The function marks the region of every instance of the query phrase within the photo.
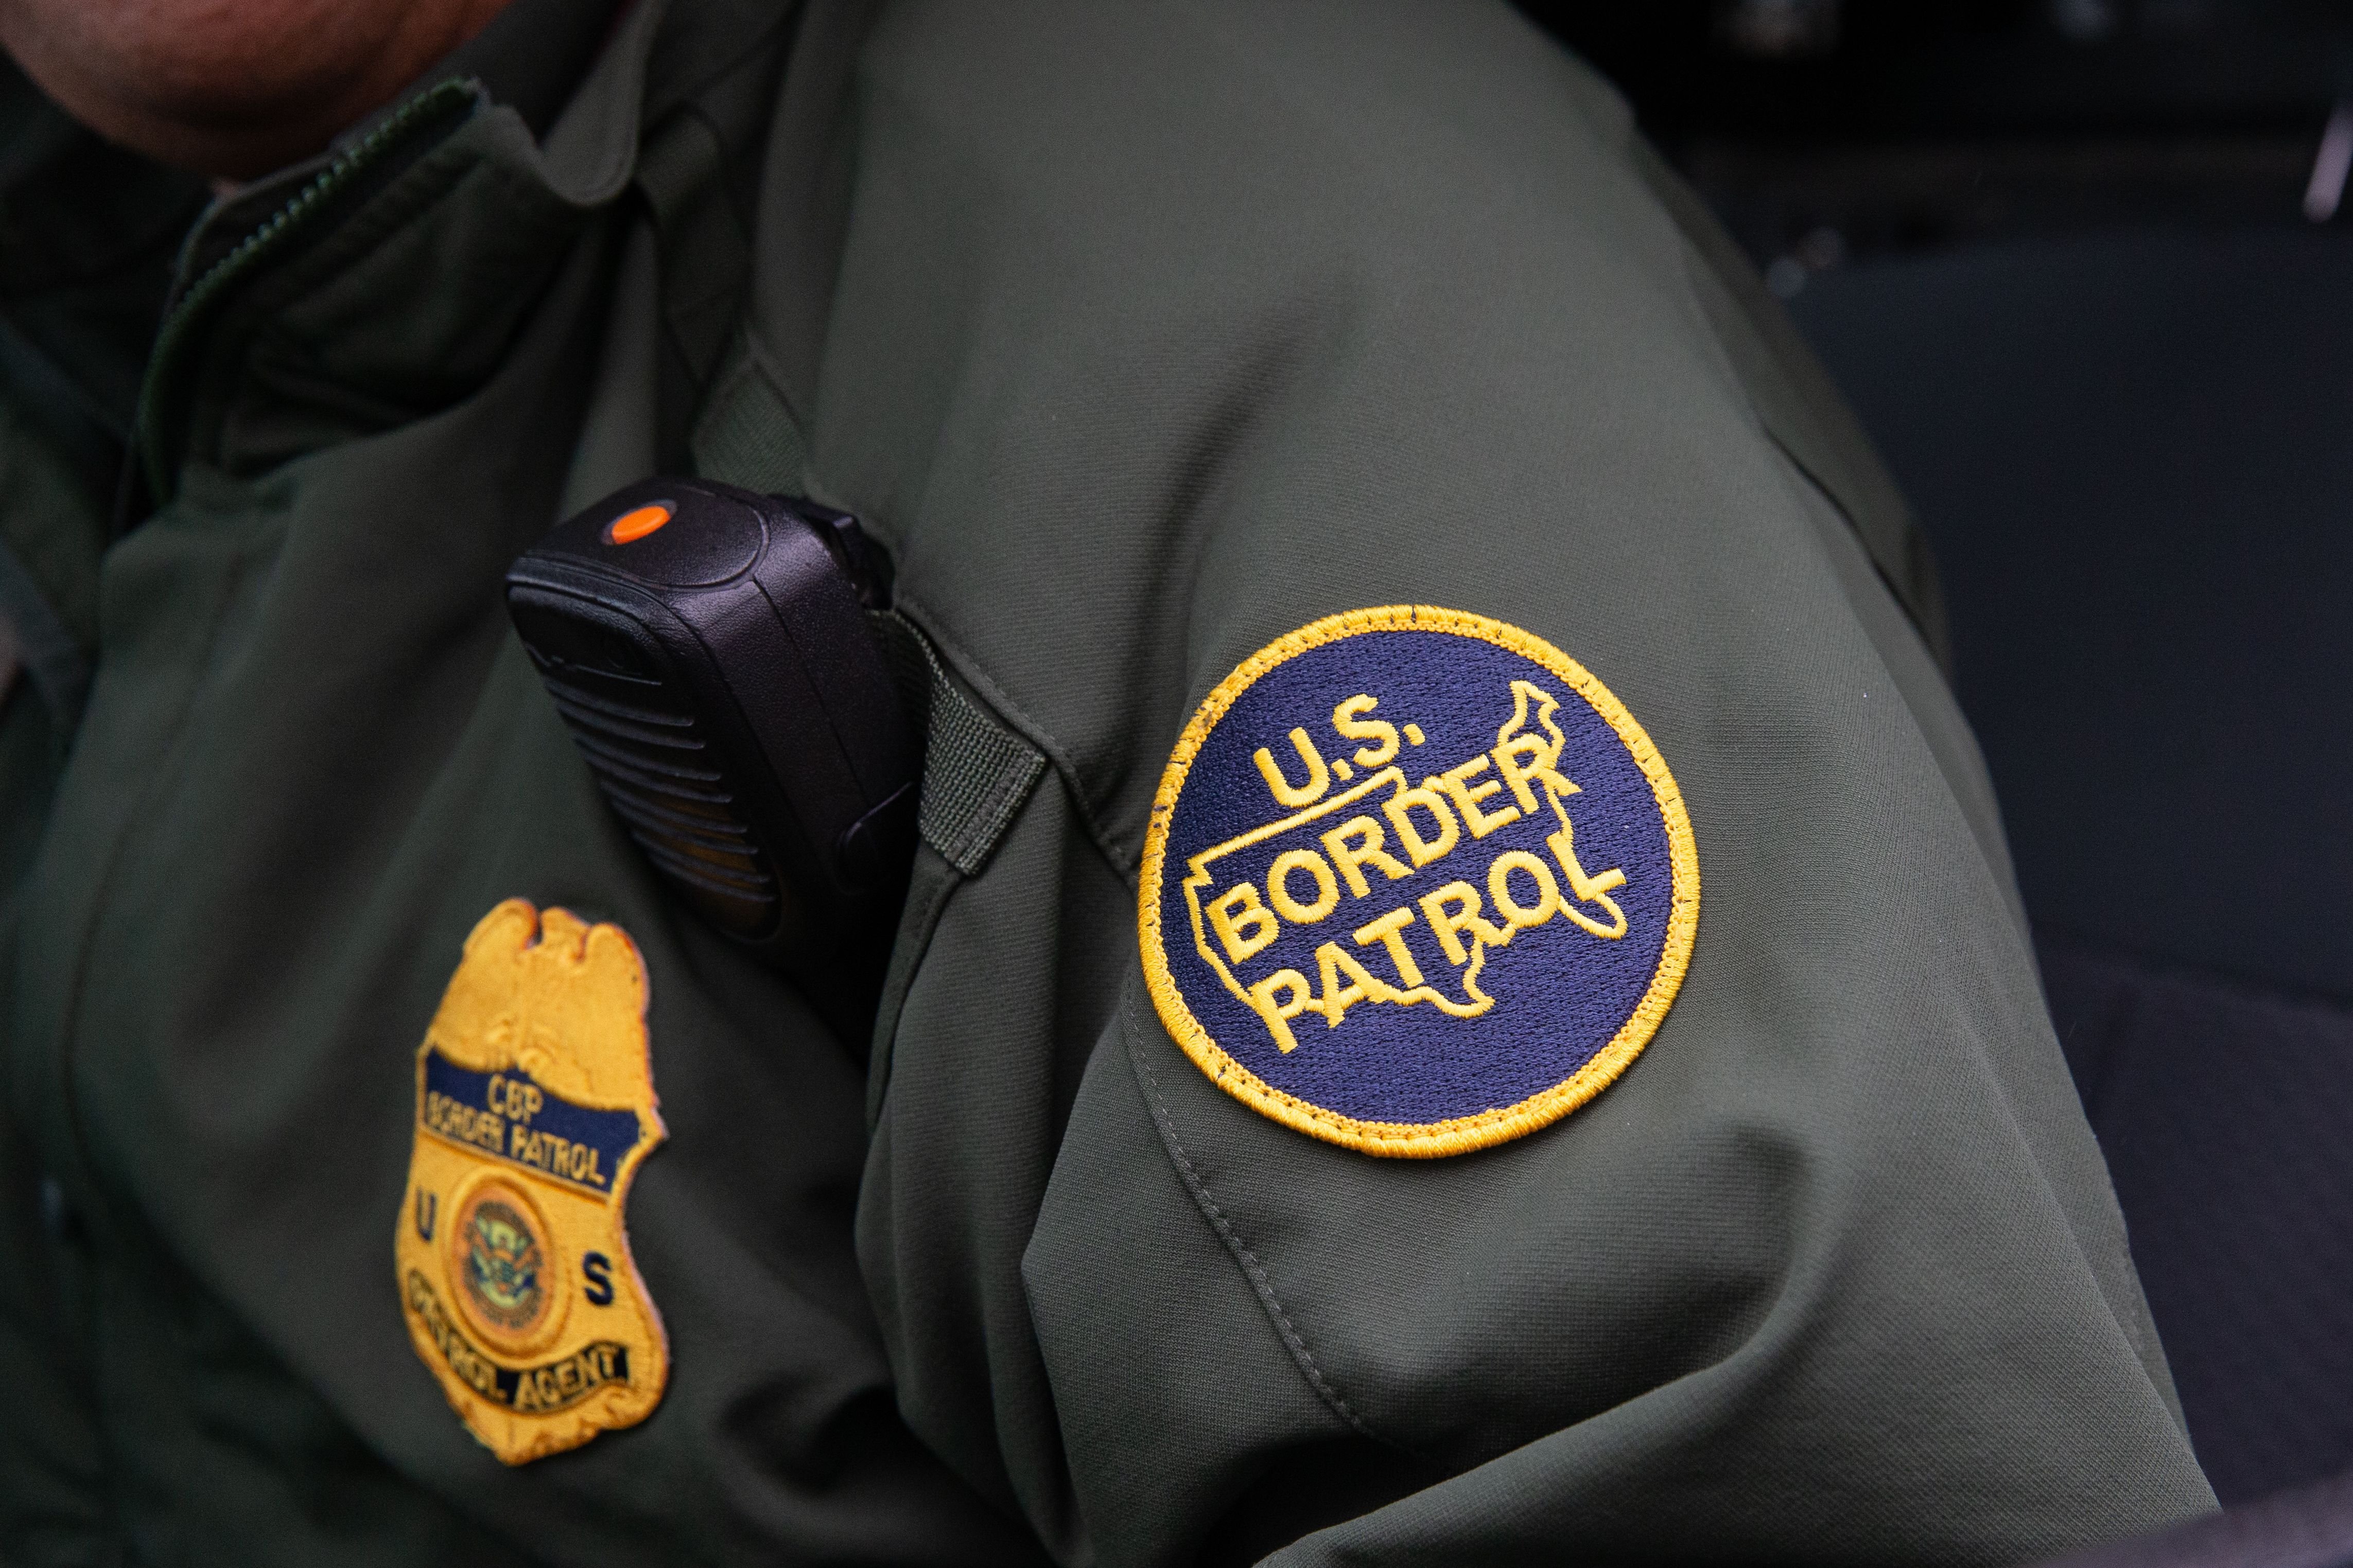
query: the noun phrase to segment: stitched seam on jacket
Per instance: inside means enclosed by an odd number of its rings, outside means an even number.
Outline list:
[[[260,545],[248,539],[237,551],[232,566],[213,584],[217,597],[207,613],[201,651],[164,744],[155,749],[153,768],[130,805],[116,816],[102,852],[90,907],[77,936],[55,1037],[36,1047],[56,1068],[55,1091],[62,1117],[62,1146],[74,1166],[68,1173],[78,1182],[104,1221],[112,1204],[101,1188],[78,1079],[99,931],[113,909],[132,841],[153,814],[149,806],[171,792],[185,771],[196,710],[204,702],[220,664],[221,647],[240,592],[265,551],[282,547],[282,527],[277,537]],[[94,1299],[88,1309],[93,1318],[100,1309]]]
[[[1731,280],[1721,277],[1694,237],[1684,228],[1672,206],[1666,215],[1676,229],[1680,295],[1701,327],[1704,351],[1727,382],[1749,424],[1782,457],[1814,485],[1852,533],[1880,580],[1949,684],[1951,677],[1948,631],[1941,625],[1940,607],[1919,596],[1927,590],[1903,581],[1899,564],[1885,560],[1862,525],[1849,487],[1831,484],[1830,478],[1800,456],[1780,423],[1768,413],[1760,389],[1751,384],[1728,338],[1739,331],[1773,368],[1792,397],[1802,399],[1803,391],[1774,359],[1774,346],[1757,324],[1742,316],[1742,305]],[[1729,321],[1719,320],[1706,303],[1710,291],[1724,298],[1734,313]],[[1919,548],[1918,524],[1911,521],[1905,528],[1905,566]],[[1652,192],[1665,205],[1662,193]]]
[[[1122,1027],[1127,1037],[1131,1061],[1142,1077],[1155,1124],[1178,1173],[1197,1205],[1244,1272],[1285,1348],[1318,1395],[1351,1429],[1374,1441],[1384,1441],[1363,1420],[1319,1367],[1311,1350],[1277,1296],[1266,1269],[1208,1190],[1206,1184],[1183,1149],[1166,1109],[1155,1074],[1143,1057],[1142,1043],[1132,1021],[1123,1016]]]
[[[874,1034],[870,1037],[864,1124],[870,1139],[879,1130],[895,1066],[898,1041],[905,1007],[953,896],[969,879],[948,861],[949,874],[929,895],[928,902],[908,921],[903,915],[899,941],[905,942],[908,931],[917,932],[916,939],[895,950],[886,973],[882,1009],[879,1010]]]
[[[1905,621],[1927,649],[1932,662],[1950,685],[1952,680],[1949,651],[1941,651],[1926,618],[1927,612],[1915,604],[1915,591],[1899,582],[1888,564],[1873,549],[1851,506],[1820,472],[1802,457],[1761,414],[1756,414],[1757,426],[1778,454],[1810,482],[1852,533],[1880,584],[1894,602]]]

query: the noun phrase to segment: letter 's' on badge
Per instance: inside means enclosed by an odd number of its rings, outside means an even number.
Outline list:
[[[1693,833],[1678,786],[1649,736],[1599,679],[1544,639],[1489,617],[1426,606],[1389,606],[1335,615],[1285,636],[1249,658],[1203,701],[1177,743],[1155,801],[1143,858],[1138,926],[1145,976],[1162,1022],[1210,1079],[1262,1114],[1314,1137],[1377,1155],[1430,1157],[1482,1149],[1540,1129],[1597,1095],[1641,1052],[1672,1005],[1688,964],[1699,916],[1699,875]]]
[[[400,1296],[416,1349],[470,1430],[501,1460],[513,1466],[586,1443],[601,1431],[641,1422],[661,1399],[669,1367],[663,1323],[630,1257],[623,1209],[635,1170],[665,1135],[652,1084],[645,1016],[648,982],[637,947],[621,930],[517,899],[498,905],[475,927],[417,1058],[417,1115],[409,1181],[397,1222],[396,1258]]]

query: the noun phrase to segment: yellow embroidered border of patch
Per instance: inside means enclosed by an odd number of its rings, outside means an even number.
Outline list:
[[[1436,1158],[1492,1147],[1548,1125],[1590,1100],[1621,1073],[1649,1042],[1672,1004],[1686,973],[1698,924],[1700,884],[1695,841],[1679,786],[1647,733],[1622,703],[1580,663],[1542,638],[1489,616],[1427,605],[1388,605],[1335,614],[1287,634],[1252,654],[1208,694],[1182,732],[1155,794],[1147,827],[1139,886],[1139,943],[1147,986],[1162,1022],[1190,1059],[1219,1087],[1273,1121],[1325,1142],[1381,1157]],[[1439,1121],[1417,1124],[1365,1121],[1335,1113],[1272,1087],[1225,1051],[1197,1019],[1177,987],[1162,943],[1159,916],[1169,826],[1192,763],[1214,729],[1240,695],[1269,671],[1304,651],[1352,637],[1380,631],[1444,632],[1481,639],[1535,661],[1562,679],[1605,720],[1631,754],[1650,785],[1664,823],[1672,873],[1672,904],[1663,947],[1648,990],[1609,1042],[1570,1078],[1512,1106]]]

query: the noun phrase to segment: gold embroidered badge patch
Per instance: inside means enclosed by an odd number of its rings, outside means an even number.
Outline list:
[[[516,899],[499,904],[475,928],[417,1056],[416,1122],[408,1190],[396,1234],[399,1294],[416,1348],[470,1429],[504,1462],[514,1466],[586,1443],[599,1432],[643,1421],[662,1397],[669,1353],[661,1320],[631,1258],[623,1216],[628,1186],[640,1163],[665,1136],[652,1084],[645,1017],[647,982],[639,953],[625,931]]]

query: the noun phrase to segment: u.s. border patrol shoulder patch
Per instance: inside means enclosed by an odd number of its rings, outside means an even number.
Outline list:
[[[1642,728],[1595,677],[1549,643],[1501,621],[1429,606],[1388,606],[1330,616],[1278,639],[1246,660],[1206,699],[1181,737],[1155,797],[1142,866],[1139,920],[1144,972],[1162,1021],[1193,1061],[1218,1084],[1266,1116],[1315,1137],[1377,1155],[1429,1157],[1482,1149],[1540,1129],[1598,1094],[1644,1048],[1678,992],[1696,931],[1700,882],[1692,830],[1675,781]]]
[[[469,1429],[503,1462],[518,1466],[644,1419],[660,1400],[668,1375],[668,1345],[661,1321],[631,1258],[622,1212],[636,1169],[665,1135],[652,1084],[645,1019],[647,980],[637,947],[621,930],[517,899],[499,904],[475,928],[418,1054],[413,1163],[395,1247],[400,1294],[415,1347]]]

